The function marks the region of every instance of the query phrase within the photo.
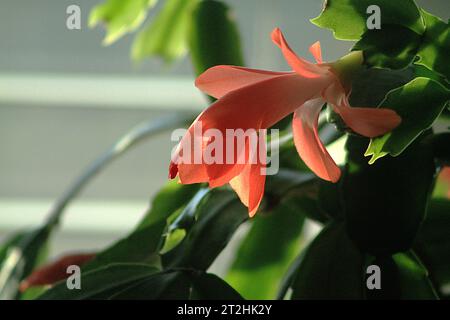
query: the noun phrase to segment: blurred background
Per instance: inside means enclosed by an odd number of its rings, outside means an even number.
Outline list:
[[[127,35],[109,47],[101,46],[104,33],[102,28],[91,29],[87,27],[89,12],[102,0],[2,0],[0,4],[0,204],[0,240],[9,232],[42,222],[54,202],[86,166],[129,129],[139,123],[171,112],[198,111],[207,106],[207,102],[193,85],[193,71],[188,57],[169,66],[156,59],[147,59],[138,65],[130,60],[130,51],[133,35]],[[129,231],[144,213],[152,196],[167,181],[167,168],[173,143],[168,132],[143,143],[117,160],[96,178],[71,205],[53,242],[53,256],[68,250],[93,250],[103,247]],[[320,14],[322,0],[225,0],[234,10],[241,34],[246,63],[249,67],[273,70],[288,70],[279,50],[271,43],[269,35],[274,27],[281,27],[294,50],[309,59],[308,46],[320,39],[326,61],[337,59],[349,50],[351,42],[336,41],[330,33],[311,24],[308,20]],[[446,20],[450,17],[450,0],[423,0],[416,2],[422,7]],[[66,7],[73,4],[81,7],[81,30],[67,30],[66,25]],[[146,19],[151,20],[161,4]]]

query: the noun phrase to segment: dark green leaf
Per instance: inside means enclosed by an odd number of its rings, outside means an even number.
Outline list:
[[[401,116],[402,120],[401,124],[391,132],[379,137],[372,139],[365,155],[372,156],[369,163],[373,163],[378,159],[388,154],[395,156],[399,155],[422,133],[430,127],[440,114],[449,100],[450,96],[450,92],[437,82],[433,80],[425,78],[416,78],[403,86],[388,93],[385,100],[381,103],[381,107],[388,108],[394,110]]]
[[[322,13],[317,17],[310,21],[320,27],[332,30],[336,39],[349,40],[358,40],[367,29],[366,23],[369,16],[366,12],[369,5],[376,5],[380,7],[381,15],[381,28],[388,24],[393,25],[400,25],[410,29],[421,35],[425,29],[419,10],[413,0],[402,0],[400,6],[398,1],[386,0],[326,0]]]
[[[166,221],[161,221],[159,222],[133,232],[125,238],[118,241],[108,248],[96,255],[94,259],[83,266],[83,271],[85,272],[114,263],[130,263],[134,262],[139,263],[147,263],[155,266],[159,264],[159,255],[158,253],[161,242],[162,232],[166,226]]]
[[[381,288],[378,289],[366,290],[367,298],[371,300],[377,299],[386,300],[433,300],[437,299],[436,293],[428,277],[427,271],[412,251],[407,253],[399,253],[393,256],[387,256],[379,257],[367,265],[377,265],[380,269],[380,282]]]
[[[397,300],[401,298],[401,291],[399,275],[399,269],[392,256],[388,255],[387,256],[381,255],[383,256],[375,257],[368,256],[366,259],[366,264],[365,269],[368,270],[367,268],[374,265],[378,267],[380,273],[376,275],[371,273],[366,273],[366,284],[369,280],[370,282],[369,277],[375,276],[381,287],[370,289],[366,285],[366,296],[368,300]]]
[[[315,175],[309,172],[300,172],[295,170],[287,169],[280,169],[276,175],[268,176],[267,181],[267,194],[278,199],[286,195],[291,192],[295,192],[301,190],[308,189],[317,185],[317,180]],[[298,153],[296,156],[298,157]]]
[[[303,212],[290,201],[283,201],[270,213],[257,215],[252,223],[251,229],[242,242],[241,246],[238,251],[237,256],[226,278],[228,282],[242,294],[247,299],[274,299],[278,290],[282,276],[286,271],[294,258],[300,247],[300,237],[304,220]]]
[[[363,68],[354,76],[352,83],[352,90],[350,98],[350,104],[355,107],[377,107],[385,98],[386,94],[390,91],[406,84],[414,78],[414,72],[413,68],[409,68],[402,70],[370,69]]]
[[[162,272],[151,275],[140,280],[126,288],[123,289],[110,296],[109,299],[114,300],[177,300],[181,299],[184,300],[189,299],[191,288],[191,280],[185,272],[181,271],[175,271],[173,272]]]
[[[426,136],[417,139],[407,150],[397,157],[388,156],[378,160],[375,164],[369,165],[362,154],[369,139],[354,136],[350,136],[346,145],[348,159],[342,183],[342,191],[347,225],[350,236],[361,249],[373,254],[390,254],[406,250],[410,248],[425,215],[428,198],[431,192],[436,168],[431,145],[426,142]]]
[[[208,194],[211,190],[208,188],[201,188],[192,198],[183,210],[177,215],[173,222],[171,222],[168,228],[165,238],[163,247],[159,253],[164,254],[172,250],[182,242],[186,235],[187,231],[191,229],[197,218],[196,214],[198,211],[198,207],[202,201]]]
[[[201,270],[206,270],[226,245],[236,230],[248,217],[248,212],[233,192],[226,190],[215,189],[211,191],[198,207],[196,215],[197,219],[192,228],[188,230],[186,235],[181,244],[176,247],[172,250],[163,255],[163,265],[168,268],[185,267]]]
[[[433,136],[432,141],[434,155],[436,159],[441,166],[450,166],[450,132],[444,132]]]
[[[107,291],[110,295],[115,290],[120,290],[124,285],[131,284],[140,279],[143,279],[154,273],[158,272],[158,269],[144,264],[113,264],[90,271],[81,273],[81,290],[68,290],[66,281],[63,281],[47,291],[38,299],[43,300],[73,300],[92,299],[97,298]]]
[[[198,213],[198,208],[204,198],[207,197],[211,189],[207,188],[200,188],[196,193],[190,200],[179,215],[174,220],[170,225],[168,231],[170,232],[174,230],[181,229],[190,229],[197,218],[196,214]]]
[[[193,274],[191,277],[193,293],[190,299],[211,300],[243,300],[242,296],[232,287],[226,282],[215,275],[211,274],[203,273],[198,274]]]
[[[114,300],[156,300],[179,299],[226,300],[241,300],[242,298],[237,292],[221,279],[214,275],[190,270],[169,270],[153,274],[137,281],[133,284],[111,295],[107,298]]]
[[[299,156],[294,144],[293,139],[289,141],[280,146],[279,156],[279,160],[280,168],[289,169],[297,171],[304,171],[308,172],[309,169],[304,163]]]
[[[380,29],[369,30],[364,33],[362,37],[355,45],[352,50],[363,50],[364,56],[364,61],[366,65],[373,67],[396,69],[401,69],[406,67],[412,63],[414,59],[421,40],[421,36],[410,29],[397,25],[385,25]]]
[[[147,213],[138,227],[138,229],[141,229],[158,222],[162,220],[167,220],[167,218],[177,210],[183,207],[187,204],[200,188],[200,184],[184,185],[179,184],[174,179],[166,184],[166,186],[158,192],[151,204],[149,212]]]
[[[393,256],[394,261],[398,267],[399,273],[399,278],[401,294],[401,299],[406,300],[436,300],[438,297],[428,277],[428,273],[414,254],[399,253]]]
[[[365,286],[364,275],[364,256],[354,245],[348,237],[343,224],[333,223],[323,229],[321,233],[316,237],[306,250],[304,254],[299,257],[299,261],[295,262],[297,267],[295,275],[290,286],[292,290],[292,299],[360,299],[364,298],[364,290]]]
[[[323,217],[320,221],[324,223],[328,221],[331,218],[338,220],[342,220],[344,216],[344,212],[342,200],[342,196],[341,191],[340,182],[336,183],[332,183],[327,181],[322,180],[319,184],[318,207]]]
[[[450,201],[446,199],[434,199],[429,203],[427,216],[419,231],[414,247],[415,251],[422,260],[429,271],[431,280],[442,293],[443,286],[450,284],[450,231]]]

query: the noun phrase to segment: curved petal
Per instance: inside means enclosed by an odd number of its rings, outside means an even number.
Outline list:
[[[175,151],[172,155],[171,161],[169,167],[169,178],[173,180],[178,174],[180,183],[185,184],[208,182],[209,178],[207,174],[206,168],[201,157],[205,144],[202,137],[203,133],[201,123],[198,116],[191,125],[188,130],[179,143]]]
[[[304,77],[313,78],[325,72],[328,72],[327,69],[324,69],[297,56],[293,50],[290,47],[284,37],[280,29],[277,28],[272,31],[271,37],[273,42],[281,49],[284,56],[289,65],[292,67],[295,72]]]
[[[283,75],[290,74],[285,72],[274,72],[262,70],[252,69],[234,66],[218,65],[207,70],[198,77],[195,82],[196,87],[202,91],[216,98],[220,98],[230,92],[243,87],[254,84],[258,82],[274,78]]]
[[[335,82],[324,91],[324,99],[332,105],[335,112],[336,112],[340,115],[347,126],[357,133],[367,137],[375,137],[386,133],[398,126],[401,122],[401,118],[395,111],[384,108],[363,108],[351,107],[348,101],[347,94],[345,90],[336,78]]]
[[[343,120],[351,129],[357,133],[370,138],[382,135],[396,128],[401,122],[401,118],[395,111],[384,108],[361,108],[342,106],[337,108],[338,113],[340,114]]]
[[[298,153],[305,163],[316,175],[325,180],[333,182],[338,182],[341,173],[340,170],[323,145],[318,135],[318,118],[322,107],[324,103],[323,99],[319,98],[307,102],[295,111],[293,121],[293,132],[294,142]]]
[[[291,113],[306,101],[319,96],[321,91],[330,83],[328,77],[322,77],[310,79],[304,78],[296,74],[289,74],[253,84],[231,92],[220,99],[203,112],[199,119],[203,121],[205,130],[209,128],[214,128],[220,130],[225,138],[227,129],[243,129],[246,133],[248,129],[256,129],[267,128],[273,125]],[[240,169],[233,164],[224,164],[222,165],[206,165],[208,175],[211,180],[216,180],[232,172],[235,174],[240,171],[231,169]],[[228,143],[224,143],[223,155],[227,154],[227,148],[231,150],[234,149]],[[232,178],[233,174],[226,177]]]
[[[332,78],[324,76],[311,79],[302,77],[294,73],[285,75],[258,82],[254,84],[232,91],[208,107],[197,119],[203,123],[203,129],[216,128],[220,130],[227,129],[246,129],[250,128],[257,129],[270,127],[286,116],[291,113],[299,106],[311,99],[320,97],[323,89],[330,85]]]
[[[266,149],[264,143],[259,143],[259,148],[258,150],[259,154],[262,158],[258,157],[257,161],[253,164],[249,162],[241,172],[241,173],[230,181],[230,185],[237,194],[244,205],[248,207],[249,215],[252,218],[256,213],[262,200],[264,193],[265,182],[266,178],[264,170],[266,161]]]
[[[317,42],[316,42],[310,46],[309,50],[315,59],[317,63],[321,64],[323,63],[322,56],[321,48],[320,43],[318,40]]]
[[[330,85],[333,79],[327,76],[312,78],[302,77],[295,73],[289,73],[251,84],[232,91],[221,98],[201,113],[189,130],[192,134],[196,123],[202,123],[200,136],[210,129],[218,130],[224,138],[222,150],[218,150],[223,156],[223,163],[177,164],[176,168],[172,165],[169,172],[172,177],[178,172],[181,183],[209,182],[210,187],[216,187],[227,183],[241,172],[245,166],[234,161],[229,162],[225,161],[228,153],[235,151],[232,156],[235,160],[237,155],[241,154],[242,149],[237,149],[237,138],[227,139],[227,130],[231,129],[235,133],[239,129],[246,133],[250,129],[256,130],[270,127],[291,113],[306,101],[320,96],[323,89]],[[183,148],[191,150],[194,155],[197,151],[193,148],[195,133],[184,137],[180,144]],[[199,153],[204,152],[204,145]]]
[[[71,255],[65,256],[52,263],[51,263],[40,268],[35,271],[29,276],[21,282],[20,287],[20,291],[24,291],[33,286],[49,285],[59,281],[65,279],[69,276],[67,273],[67,268],[72,265],[81,266],[95,257],[95,254],[77,254],[75,255]]]

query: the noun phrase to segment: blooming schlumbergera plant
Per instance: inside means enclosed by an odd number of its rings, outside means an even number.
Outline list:
[[[324,103],[329,103],[349,127],[363,136],[374,137],[384,134],[396,127],[401,121],[399,116],[393,110],[381,108],[351,108],[347,98],[352,86],[348,84],[346,90],[339,76],[340,64],[323,64],[320,43],[317,42],[309,48],[318,64],[313,64],[297,56],[290,48],[280,30],[276,28],[272,34],[272,40],[282,51],[293,72],[274,72],[229,66],[219,66],[211,68],[197,78],[196,83],[198,88],[219,100],[204,111],[195,121],[182,141],[170,165],[170,177],[174,178],[178,174],[183,184],[208,182],[210,187],[217,187],[229,182],[242,201],[249,209],[250,217],[255,214],[263,197],[265,181],[264,171],[265,159],[258,157],[252,161],[251,152],[252,148],[250,139],[241,144],[241,148],[235,146],[239,137],[236,133],[229,139],[222,140],[221,146],[211,152],[221,152],[225,158],[231,153],[248,155],[240,164],[234,154],[226,164],[221,158],[217,161],[205,161],[205,152],[214,141],[203,132],[211,128],[219,131],[221,136],[226,136],[228,130],[244,132],[249,129],[266,129],[274,125],[289,114],[294,113],[292,124],[293,136],[297,151],[307,166],[321,178],[328,181],[337,182],[341,175],[340,170],[326,150],[318,137],[318,118]],[[362,52],[355,52],[345,58],[345,62],[352,64],[362,64]],[[199,140],[200,149],[194,150],[195,140]],[[198,163],[193,160],[196,152],[200,154]],[[256,139],[257,145],[254,151],[260,148],[260,141]],[[182,156],[183,151],[189,153],[190,157]],[[196,135],[196,126],[202,127]]]
[[[194,84],[210,97],[211,104],[195,118],[182,119],[181,124],[192,123],[183,131],[171,157],[168,183],[155,197],[145,218],[128,236],[100,252],[70,255],[38,267],[38,257],[58,222],[67,200],[43,227],[13,236],[0,252],[0,296],[5,297],[38,297],[42,299],[347,299],[434,299],[450,297],[450,209],[449,190],[450,134],[449,130],[450,28],[448,23],[417,6],[413,0],[328,0],[313,24],[333,32],[335,39],[354,42],[349,53],[336,61],[324,62],[319,41],[309,47],[314,63],[296,55],[276,25],[271,35],[290,68],[286,73],[246,68],[241,53],[238,32],[227,5],[215,0],[166,0],[160,14],[137,35],[132,51],[134,59],[156,54],[170,61],[189,51],[197,76]],[[155,1],[109,1],[93,9],[91,23],[105,22],[108,31],[106,43],[113,42],[125,33],[138,29]],[[65,273],[69,265],[81,265],[80,279]],[[312,240],[310,235],[311,220],[322,227]],[[82,282],[82,290],[69,290],[70,281]],[[10,263],[18,247],[22,253],[16,265]],[[292,42],[296,41],[295,30],[286,30]],[[179,119],[166,127],[180,124]],[[273,130],[278,136],[268,136]]]

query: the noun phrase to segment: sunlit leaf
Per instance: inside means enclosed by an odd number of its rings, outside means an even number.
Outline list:
[[[422,77],[431,79],[436,81],[440,83],[440,84],[448,89],[450,89],[450,82],[442,75],[428,68],[421,64],[413,64],[412,69],[413,70],[416,77]]]
[[[134,31],[142,24],[145,19],[148,10],[156,4],[158,0],[106,0],[105,3],[95,6],[90,13],[88,25],[92,28],[93,27],[100,23],[104,23],[107,30],[107,33],[103,41],[105,45],[111,44],[127,33]]]
[[[349,40],[358,40],[364,33],[367,29],[366,21],[370,15],[366,13],[369,6],[376,5],[380,8],[381,14],[381,29],[386,25],[398,25],[406,27],[419,34],[423,33],[425,29],[419,10],[413,0],[402,0],[400,5],[398,1],[386,0],[326,0],[323,11],[319,16],[310,21],[320,27],[332,30],[336,39]]]
[[[187,31],[190,27],[192,19],[192,13],[199,0],[166,0],[164,6],[152,22],[141,31],[137,35],[134,41],[131,54],[133,59],[138,61],[150,56],[158,56],[162,58],[167,62],[170,62],[186,53],[187,47]]]
[[[450,81],[450,65],[449,61],[450,43],[450,27],[449,23],[446,23],[437,17],[423,10],[421,11],[426,25],[426,31],[423,36],[422,43],[418,52],[419,59],[416,63],[420,64],[445,76]]]
[[[378,159],[388,154],[395,156],[399,155],[423,132],[429,128],[440,114],[449,100],[450,96],[450,92],[437,82],[433,80],[425,78],[416,78],[403,86],[389,92],[385,99],[381,104],[381,107],[388,108],[396,111],[402,119],[401,124],[391,132],[379,137],[371,139],[370,144],[365,154],[367,156],[371,156],[369,163],[373,163]]]

